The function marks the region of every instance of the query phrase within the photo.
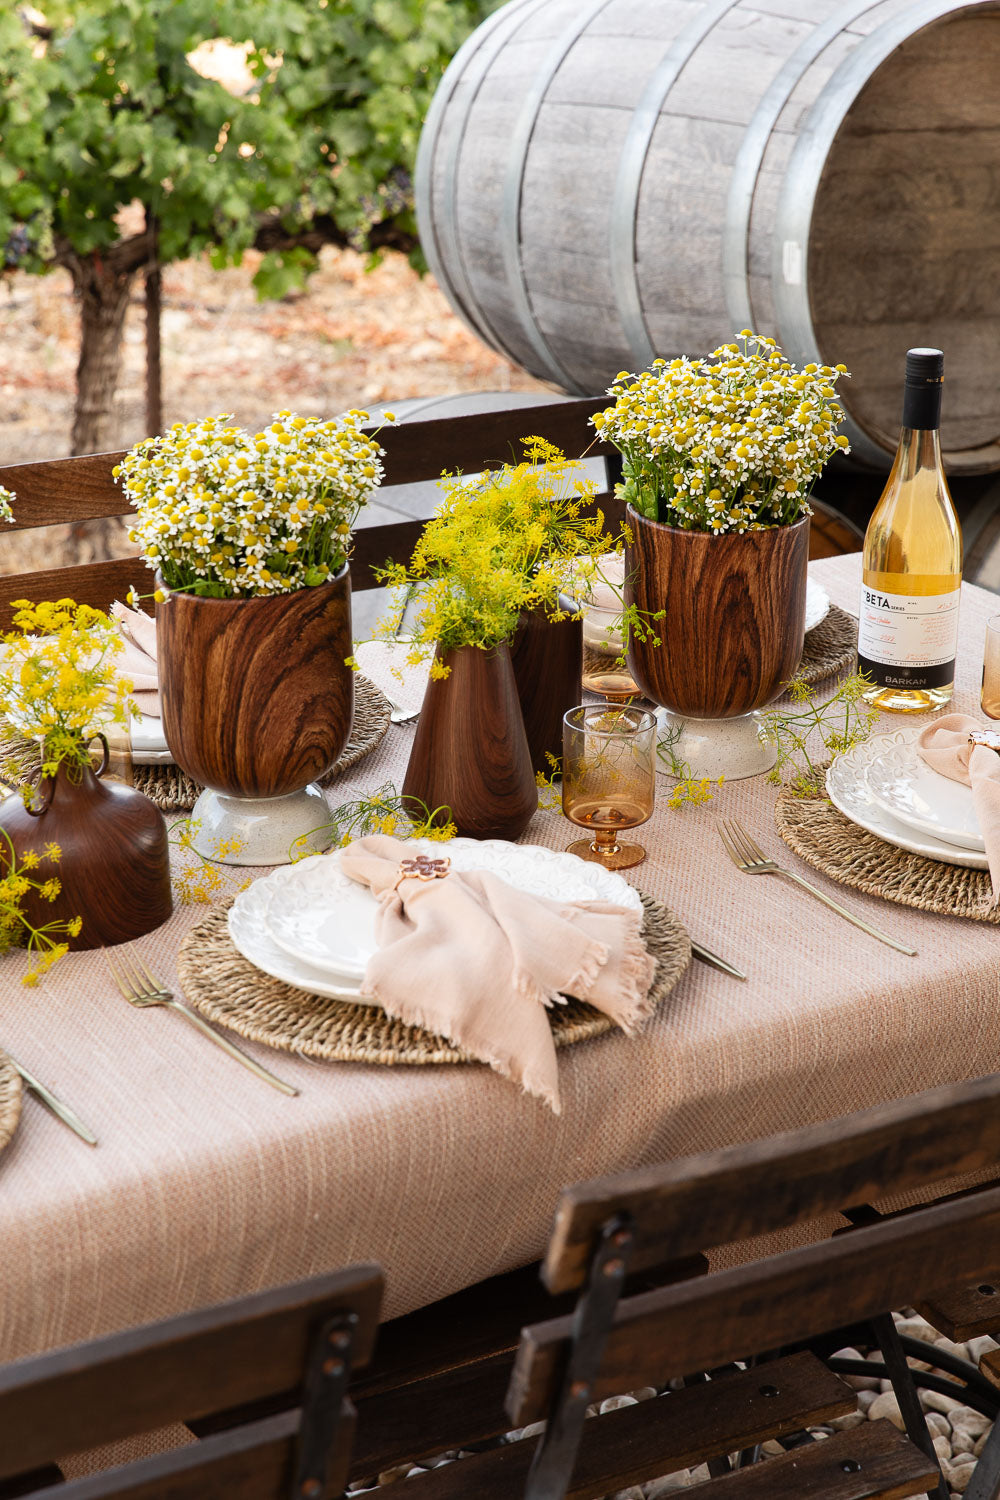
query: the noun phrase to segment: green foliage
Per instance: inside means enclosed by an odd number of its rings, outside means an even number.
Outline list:
[[[873,685],[863,674],[853,673],[843,680],[832,695],[820,701],[801,677],[787,684],[792,703],[788,709],[767,711],[761,715],[762,737],[777,746],[777,762],[768,779],[777,784],[786,783],[796,796],[814,795],[821,784],[820,772],[824,761],[847,751],[870,738],[878,713],[874,706],[865,702],[863,695]]]
[[[50,7],[51,38],[31,36],[17,11],[0,10],[0,253],[10,265],[41,272],[58,259],[106,253],[123,238],[115,217],[123,207],[139,200],[159,221],[159,259],[165,262],[210,248],[216,265],[234,261],[255,242],[268,251],[256,282],[262,294],[279,295],[301,282],[315,263],[314,251],[323,239],[367,247],[379,225],[383,243],[416,244],[410,180],[421,124],[435,86],[456,48],[499,0],[98,0]],[[241,98],[196,72],[187,55],[216,37],[244,45],[252,82]],[[316,233],[308,248],[293,241],[310,229]],[[271,239],[260,240],[262,221],[266,221]]]
[[[314,853],[313,845],[319,831],[331,830],[334,847],[343,847],[358,839],[377,834],[400,838],[421,838],[445,842],[455,837],[457,832],[449,806],[443,805],[432,810],[421,799],[399,793],[392,782],[386,782],[368,795],[340,805],[333,809],[328,823],[295,841],[288,852],[293,863]]]
[[[682,808],[684,804],[699,805],[712,800],[715,788],[722,787],[725,778],[721,776],[714,781],[707,776],[695,777],[689,764],[678,757],[676,747],[683,732],[682,724],[674,724],[666,727],[658,738],[657,755],[670,775],[675,778],[675,785],[666,803],[673,811]]]

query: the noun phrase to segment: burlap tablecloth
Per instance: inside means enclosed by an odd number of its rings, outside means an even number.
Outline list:
[[[0,1042],[75,1107],[101,1138],[96,1151],[81,1144],[29,1100],[15,1141],[0,1158],[0,1360],[89,1337],[359,1260],[380,1260],[388,1277],[387,1315],[394,1316],[540,1255],[559,1189],[568,1182],[827,1118],[930,1086],[1000,1068],[1000,941],[991,927],[903,909],[849,892],[851,906],[920,950],[913,960],[871,940],[784,883],[743,877],[725,855],[713,826],[717,814],[739,817],[781,860],[796,861],[773,830],[774,787],[759,779],[727,785],[707,807],[670,811],[665,797],[642,835],[652,857],[629,877],[678,913],[693,935],[750,972],[745,985],[695,962],[645,1033],[633,1041],[614,1035],[566,1050],[559,1061],[564,1113],[559,1118],[482,1067],[395,1068],[307,1062],[249,1047],[303,1092],[290,1100],[262,1085],[166,1010],[135,1012],[114,992],[99,954],[71,955],[35,990],[20,987],[20,955],[0,964]],[[998,609],[996,595],[965,589],[956,709],[977,711],[985,619]],[[337,792],[339,800],[391,778],[400,785],[413,730],[397,727]],[[139,945],[149,965],[171,982],[178,940],[205,908],[189,905]],[[856,613],[859,563],[856,557],[825,560],[814,571],[836,602]],[[558,812],[539,812],[524,839],[559,849],[574,835]]]

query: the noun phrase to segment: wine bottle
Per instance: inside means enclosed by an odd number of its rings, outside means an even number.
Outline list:
[[[890,476],[868,526],[864,543],[857,668],[873,682],[864,697],[881,709],[896,712],[924,712],[942,707],[952,697],[957,646],[962,557],[961,532],[942,466],[939,433],[944,357],[940,350],[916,348],[906,355],[902,431]]]

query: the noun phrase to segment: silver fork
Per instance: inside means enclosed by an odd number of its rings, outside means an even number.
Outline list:
[[[408,723],[416,719],[420,713],[420,708],[410,711],[406,710],[389,698],[391,712],[390,717],[391,722],[395,724],[403,724]]]
[[[131,945],[124,945],[116,951],[115,960],[108,951],[104,950],[105,960],[112,976],[127,1001],[138,1008],[163,1005],[177,1012],[207,1037],[250,1071],[286,1095],[297,1096],[300,1090],[277,1077],[206,1023],[199,1014],[174,998],[172,993],[154,976]]]
[[[741,871],[750,874],[776,874],[793,882],[814,896],[835,912],[870,935],[908,956],[916,956],[916,951],[879,930],[792,871],[784,868],[769,858],[737,821],[720,819],[717,823],[717,829],[727,853]]]

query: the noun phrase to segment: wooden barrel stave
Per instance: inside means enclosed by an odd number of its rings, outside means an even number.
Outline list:
[[[896,438],[900,353],[913,342],[940,342],[949,359],[944,441],[953,472],[1000,467],[999,422],[990,407],[999,374],[1000,290],[987,258],[1000,244],[1000,89],[996,85],[1000,6],[993,0],[513,0],[486,23],[482,43],[465,48],[442,86],[447,100],[429,116],[418,163],[418,210],[433,265],[448,295],[479,334],[543,378],[577,392],[601,389],[620,367],[637,367],[654,349],[667,355],[707,348],[746,322],[774,334],[796,358],[843,359],[857,374],[847,394],[859,457],[882,466]],[[930,178],[941,203],[932,234],[921,217],[919,183],[929,153],[919,131],[930,117],[937,140],[964,131],[958,162]],[[868,267],[867,280],[837,280],[836,271],[860,260]],[[903,305],[914,285],[924,290],[915,314]],[[858,192],[880,211],[858,212]],[[633,191],[633,214],[621,212],[627,191]]]

